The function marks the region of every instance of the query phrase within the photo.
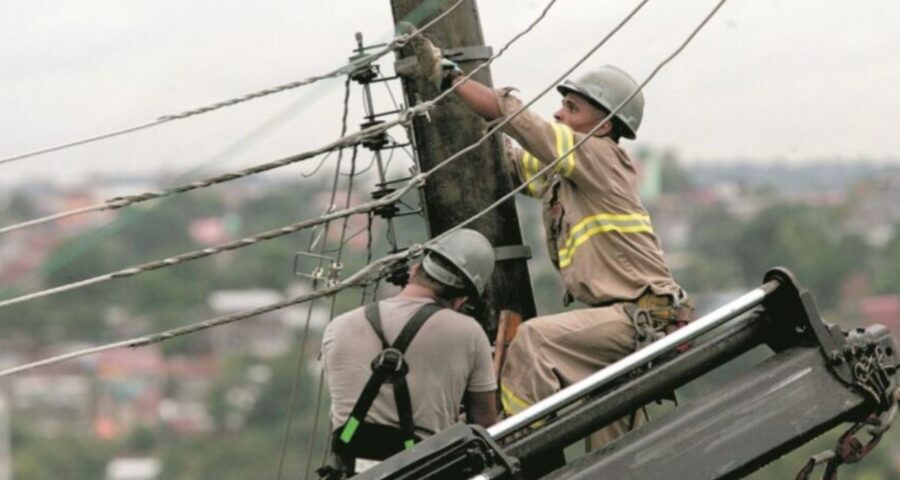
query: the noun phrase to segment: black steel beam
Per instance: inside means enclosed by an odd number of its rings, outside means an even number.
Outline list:
[[[726,330],[708,338],[686,352],[638,377],[620,384],[607,393],[583,403],[527,436],[508,444],[504,449],[507,454],[523,460],[550,450],[560,449],[629,414],[637,407],[651,403],[683,385],[760,344],[765,342],[766,318],[760,307],[736,319]]]
[[[618,441],[572,462],[542,480],[611,479],[630,478],[647,480],[740,478],[843,422],[857,419],[873,408],[863,396],[845,385],[828,369],[820,350],[818,346],[789,348],[762,362],[745,374],[670,413],[666,416],[624,436]]]

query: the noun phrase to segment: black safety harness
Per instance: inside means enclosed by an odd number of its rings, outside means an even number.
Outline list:
[[[365,306],[365,316],[381,341],[383,349],[371,363],[372,373],[346,422],[334,431],[332,438],[332,451],[344,466],[352,471],[352,465],[356,458],[383,460],[405,449],[411,448],[419,439],[416,435],[409,389],[406,380],[409,367],[404,358],[405,351],[424,323],[435,313],[444,307],[431,303],[422,306],[408,321],[392,344],[387,343],[383,330],[378,303],[372,303]],[[382,386],[385,382],[392,383],[400,427],[376,424],[364,421]]]

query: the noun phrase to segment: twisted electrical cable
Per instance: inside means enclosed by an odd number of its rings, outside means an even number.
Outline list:
[[[70,359],[124,347],[139,347],[161,342],[174,337],[184,335],[249,318],[290,306],[337,293],[348,288],[361,286],[384,277],[408,258],[421,253],[422,248],[440,239],[442,235],[409,249],[387,255],[378,260],[367,265],[348,278],[324,289],[265,306],[180,327],[153,334],[91,348],[80,350],[0,371],[0,378],[20,372]],[[699,32],[717,13],[727,0],[720,0],[716,5],[692,31],[676,50],[662,61],[628,98],[570,149],[545,166],[539,173],[490,206],[448,231],[444,235],[472,222],[487,212],[511,198],[553,167],[579,146],[615,114],[653,79],[660,70],[683,51]],[[424,174],[418,174],[406,186],[420,181]]]
[[[86,213],[120,209],[135,204],[183,193],[250,176],[303,161],[343,148],[353,147],[370,138],[378,136],[392,127],[408,122],[410,118],[433,108],[433,104],[423,105],[421,109],[417,107],[405,111],[395,120],[361,130],[344,136],[322,147],[235,172],[231,172],[169,188],[162,190],[112,198],[98,204],[51,215],[0,228],[0,235],[14,231]]]
[[[417,31],[410,34],[402,34],[395,37],[381,49],[373,53],[356,58],[344,65],[327,73],[315,76],[254,92],[206,106],[160,117],[153,121],[70,142],[0,159],[0,165],[86,144],[146,129],[176,120],[182,119],[206,113],[303,86],[327,79],[349,74],[358,69],[374,62],[388,53],[404,46],[412,39],[419,35],[451,13],[466,0],[457,0],[453,5],[423,26]]]
[[[496,53],[462,78],[463,80],[433,99],[402,111],[398,119],[364,129],[349,135],[343,135],[336,140],[322,147],[242,170],[219,175],[162,190],[112,198],[98,204],[51,215],[0,228],[0,235],[14,231],[86,213],[120,209],[134,204],[187,192],[242,178],[300,162],[337,149],[358,145],[371,138],[377,137],[395,126],[408,124],[414,116],[426,114],[463,83],[488,66],[507,51],[509,47],[530,31],[545,18],[547,13],[557,0],[550,0],[537,18],[525,29],[514,36]],[[495,129],[483,136],[480,140],[447,159],[439,167],[480,146]],[[410,38],[421,33],[424,29],[411,34]],[[552,85],[543,92],[541,96],[551,89]],[[566,75],[577,67],[580,63],[567,72]],[[637,8],[625,21],[636,13]],[[648,1],[644,0],[638,8]],[[539,96],[526,106],[537,100]],[[319,165],[324,164],[324,159]]]
[[[313,426],[307,451],[307,459],[305,471],[305,478],[309,478],[312,464],[316,433],[318,428],[321,412],[322,399],[324,380],[324,368],[320,373],[315,411],[313,418]],[[340,236],[338,242],[338,247],[335,262],[340,265],[342,258],[344,245],[347,235],[348,223],[349,217],[344,217]],[[349,178],[345,204],[345,208],[349,207],[352,199],[354,172],[356,165],[356,150],[354,150],[351,162],[351,173]],[[337,295],[332,295],[331,300],[329,318],[334,318],[336,312],[337,302]],[[339,165],[336,170],[338,176],[339,175],[340,167]],[[322,252],[324,252],[324,243]]]
[[[276,479],[281,480],[284,468],[284,463],[293,423],[297,389],[302,371],[303,362],[306,354],[306,348],[315,301],[315,300],[309,302],[295,370],[292,380],[288,406],[288,410],[284,436],[280,453]],[[325,214],[334,209],[343,157],[343,150],[340,150],[336,164],[329,202]],[[341,123],[340,136],[346,135],[348,123],[350,88],[351,79],[348,75],[344,84],[344,96]],[[312,235],[307,249],[312,252],[316,247],[320,239],[324,239],[319,253],[322,253],[328,240],[331,222],[327,222],[324,226],[321,236]],[[354,147],[352,162],[355,166],[357,147]],[[352,192],[352,181],[347,194],[349,207],[349,199]],[[317,279],[313,279],[312,284],[314,291],[317,285]],[[317,171],[325,162],[321,162],[316,168]],[[347,222],[348,217],[345,217],[343,222]]]
[[[180,336],[189,334],[261,315],[288,307],[335,294],[352,287],[358,287],[374,281],[386,275],[400,264],[411,254],[410,249],[385,256],[361,269],[346,279],[323,289],[264,306],[206,320],[148,335],[141,336],[100,346],[75,351],[0,371],[0,378],[36,368],[61,362],[67,360],[125,347],[134,348],[155,344]]]
[[[402,187],[381,198],[353,207],[325,214],[316,219],[310,219],[241,239],[155,261],[149,262],[91,278],[0,301],[0,308],[112,280],[136,275],[259,243],[289,234],[336,219],[370,211],[393,204],[414,188],[422,185],[427,177],[485,141],[487,137],[496,132],[501,124],[483,136],[475,143],[456,153],[428,172],[415,175]],[[466,75],[463,80],[432,100],[406,110],[395,120],[361,130],[351,135],[346,135],[326,146],[319,149],[248,169],[252,170],[271,169],[271,165],[289,163],[300,157],[307,158],[344,146],[357,145],[366,139],[401,123],[407,122],[415,115],[425,113],[462,84],[505,52],[510,46],[544,19],[547,12],[557,0],[551,0],[539,16],[524,30],[512,38],[493,56]],[[123,205],[132,203],[191,189],[200,188],[211,180],[195,182],[163,192],[150,192],[140,195],[115,199]],[[534,98],[531,102],[508,117],[506,123],[517,116],[538,98]],[[616,31],[636,13],[637,8],[617,27]],[[234,177],[240,173],[230,173],[215,178]],[[643,0],[638,9],[649,1]],[[552,87],[548,87],[541,95],[545,94]],[[603,41],[612,36],[611,32]]]

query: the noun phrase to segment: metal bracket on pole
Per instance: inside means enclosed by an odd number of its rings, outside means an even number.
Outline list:
[[[471,46],[448,49],[443,51],[443,56],[446,58],[458,63],[472,61],[487,60],[494,54],[491,46]]]
[[[493,55],[493,51],[491,47],[487,46],[471,46],[448,49],[442,51],[444,57],[457,63],[463,63],[473,61],[486,61]],[[401,58],[395,61],[394,66],[395,72],[414,72],[417,65],[417,59],[414,55]]]
[[[506,246],[494,247],[495,261],[497,262],[522,259],[527,260],[532,258],[532,254],[531,247],[527,245],[510,245]]]

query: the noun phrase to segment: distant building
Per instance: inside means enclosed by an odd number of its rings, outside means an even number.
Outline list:
[[[73,373],[39,372],[37,373],[23,374],[11,377],[6,383],[9,406],[14,415],[28,415],[30,428],[46,437],[54,437],[65,434],[86,434],[92,431],[91,418],[93,403],[92,380],[88,375]]]
[[[900,332],[900,295],[893,294],[869,297],[863,299],[860,304],[860,314],[864,322],[868,324],[879,324],[883,325],[893,332]]]
[[[851,231],[858,232],[872,245],[880,246],[891,240],[895,234],[895,226],[900,224],[900,174],[894,174],[860,182],[854,187],[850,204],[853,209],[845,228]]]
[[[136,349],[119,349],[103,352],[97,355],[95,367],[97,414],[94,420],[94,430],[96,435],[102,438],[114,438],[132,431],[135,427],[156,425],[159,407],[164,395],[163,391],[166,379],[166,361],[158,344]]]
[[[173,431],[180,435],[197,435],[211,432],[214,427],[213,421],[205,402],[216,378],[220,371],[220,363],[212,354],[198,357],[190,357],[178,356],[170,359],[167,366],[168,380],[166,391],[166,397],[159,404],[158,413],[159,419]]]
[[[244,354],[250,354],[263,358],[271,358],[287,353],[293,344],[292,331],[285,319],[285,311],[277,310],[253,318],[212,329],[210,333],[214,352],[218,356],[226,356]],[[278,291],[261,289],[250,289],[246,290],[224,290],[213,292],[208,296],[207,305],[215,316],[224,316],[269,305],[284,300],[284,295]]]
[[[107,464],[105,480],[157,480],[162,470],[162,465],[159,459],[148,457],[135,457],[133,458],[117,458],[111,461]]]

